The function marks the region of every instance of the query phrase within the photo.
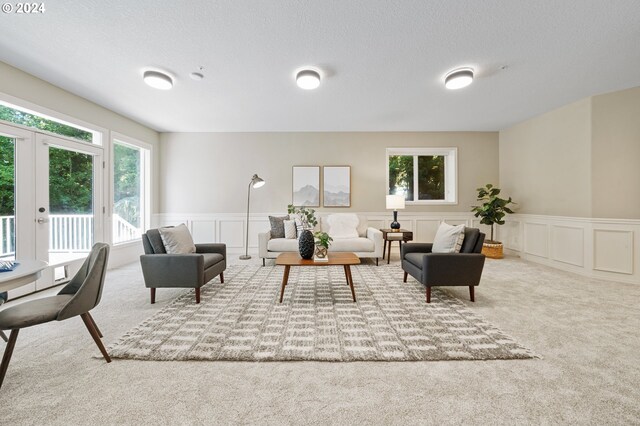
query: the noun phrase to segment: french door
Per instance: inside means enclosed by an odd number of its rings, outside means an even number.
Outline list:
[[[8,236],[13,240],[0,249],[0,258],[36,259],[48,262],[49,266],[44,270],[40,279],[36,283],[13,290],[9,297],[14,297],[62,283],[70,278],[79,268],[94,242],[103,240],[102,177],[103,166],[102,157],[102,147],[59,137],[0,124],[0,159],[9,158],[12,146],[14,170],[13,180],[6,178],[7,173],[2,174],[1,195],[9,192],[9,188],[13,185],[13,213],[3,204],[0,214],[9,232],[0,235],[6,241]]]

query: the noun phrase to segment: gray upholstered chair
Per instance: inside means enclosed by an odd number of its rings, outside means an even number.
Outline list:
[[[89,313],[100,301],[105,277],[109,254],[109,245],[102,243],[96,243],[89,254],[78,272],[62,290],[55,296],[41,298],[10,307],[0,312],[0,329],[11,330],[11,332],[0,367],[0,387],[1,387],[13,352],[20,329],[53,321],[62,321],[76,316],[80,316],[106,361],[112,362],[101,340],[102,335],[95,322]]]
[[[151,304],[155,303],[156,288],[195,288],[196,303],[200,303],[200,288],[210,281],[216,276],[220,274],[220,282],[224,284],[224,277],[223,273],[226,268],[226,245],[221,243],[195,244],[197,253],[183,254],[167,254],[166,250],[158,229],[149,229],[142,237],[145,254],[140,256],[142,270],[146,287],[150,288]]]
[[[465,235],[460,253],[432,253],[432,243],[406,243],[402,245],[401,253],[402,267],[404,271],[404,282],[407,282],[407,276],[410,275],[426,286],[426,302],[430,304],[431,296],[431,287],[442,286],[469,286],[470,300],[475,302],[474,287],[479,285],[485,260],[485,256],[481,252],[485,235],[475,228],[465,228]]]
[[[8,294],[7,292],[3,292],[1,293],[0,294],[0,306],[6,302],[8,298]],[[5,333],[1,330],[0,331],[0,338],[2,338],[6,343],[8,340],[8,338]]]

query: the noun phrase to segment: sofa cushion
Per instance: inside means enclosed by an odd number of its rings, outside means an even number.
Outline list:
[[[338,252],[371,252],[375,251],[375,245],[373,241],[368,238],[360,238],[342,239],[334,240],[329,247],[329,251]]]
[[[203,253],[202,255],[204,259],[203,258],[204,268],[206,269],[224,260],[224,258],[221,254],[215,253]]]
[[[296,239],[277,238],[275,239],[271,238],[266,246],[269,251],[280,252],[298,252],[298,240]]]
[[[357,228],[359,220],[356,214],[332,214],[327,217],[327,221],[330,230],[328,233],[334,240],[358,238],[358,233]]]
[[[170,254],[179,254],[194,253],[196,252],[196,248],[190,233],[185,224],[181,224],[175,227],[160,228],[159,232],[163,242],[166,252]]]
[[[423,258],[425,254],[426,253],[415,252],[413,253],[409,253],[405,255],[405,259],[412,264],[417,267],[421,269],[422,269],[423,263]]]
[[[271,229],[271,238],[285,238],[284,221],[289,219],[289,215],[280,217],[269,216],[270,225]]]
[[[297,231],[296,224],[295,220],[285,220],[283,221],[284,229],[284,238],[290,239],[294,239],[297,238]]]
[[[460,252],[463,253],[473,253],[478,239],[480,235],[479,229],[475,228],[466,228],[464,234],[464,238]]]
[[[442,221],[437,231],[434,240],[432,250],[433,253],[458,253],[460,251],[464,237],[464,233],[465,225],[452,226]]]

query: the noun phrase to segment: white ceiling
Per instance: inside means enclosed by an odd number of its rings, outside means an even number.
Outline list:
[[[484,0],[445,1],[439,0],[284,0],[262,1],[58,0],[45,2],[46,12],[42,15],[3,14],[0,20],[0,60],[160,131],[404,131],[497,130],[587,96],[640,85],[640,0]],[[459,66],[473,66],[478,77],[470,87],[457,91],[445,90],[442,79],[446,72]],[[140,78],[144,67],[156,67],[174,74],[176,82],[172,91],[160,91],[147,87]],[[295,69],[307,65],[319,67],[324,75],[322,86],[317,91],[298,90],[293,78]],[[206,79],[194,82],[188,75],[202,65]]]

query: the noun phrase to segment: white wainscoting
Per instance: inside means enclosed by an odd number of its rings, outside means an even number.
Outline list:
[[[640,283],[640,220],[592,219],[535,215],[515,214],[507,217],[505,225],[496,227],[496,239],[503,241],[507,253],[518,255],[525,259],[583,275],[623,282]],[[216,214],[158,214],[153,216],[154,227],[185,223],[191,231],[196,242],[225,242],[229,253],[235,255],[245,252],[246,213],[220,213]],[[403,229],[413,231],[415,242],[432,242],[440,222],[478,227],[490,237],[490,228],[479,223],[472,213],[458,212],[433,213],[429,212],[412,213],[400,211],[398,219]],[[249,253],[256,256],[258,243],[257,234],[270,229],[268,216],[283,216],[284,212],[252,213],[249,218]],[[376,212],[356,213],[366,217],[370,226],[377,228],[388,227],[392,219],[392,212]]]
[[[623,282],[640,283],[640,220],[608,219],[597,219],[517,214],[508,216],[506,224],[498,228],[498,239],[504,242],[507,252],[519,255],[524,259],[588,276]]]

